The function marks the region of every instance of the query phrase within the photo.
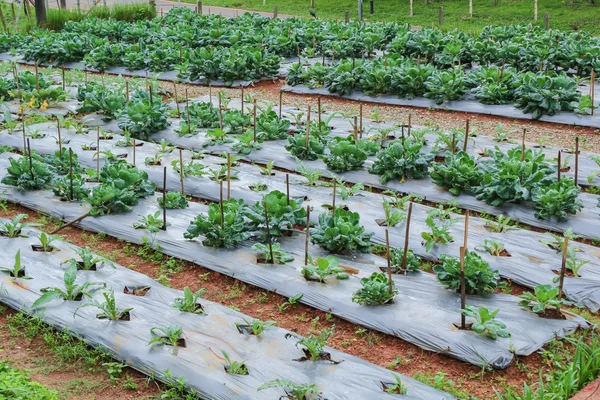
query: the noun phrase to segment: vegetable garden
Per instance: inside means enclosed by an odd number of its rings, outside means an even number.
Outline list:
[[[293,19],[280,21],[249,15],[229,20],[175,9],[161,19],[133,22],[88,19],[66,23],[62,31],[0,37],[1,49],[36,63],[34,72],[5,61],[0,86],[4,110],[4,130],[0,132],[1,198],[66,222],[52,233],[37,232],[22,216],[0,222],[4,302],[17,309],[27,309],[54,327],[68,327],[92,345],[106,347],[115,358],[167,381],[167,369],[203,397],[319,399],[324,398],[453,398],[448,394],[326,346],[334,328],[304,337],[201,298],[203,291],[177,291],[82,248],[73,247],[55,235],[69,225],[155,248],[167,255],[193,263],[365,327],[396,337],[422,348],[486,368],[504,369],[543,348],[551,340],[596,327],[578,314],[600,310],[600,196],[600,155],[582,150],[578,136],[568,149],[530,143],[524,128],[520,142],[511,142],[500,129],[495,137],[482,136],[470,127],[447,129],[379,121],[377,116],[352,115],[317,105],[306,109],[264,101],[254,95],[232,98],[224,91],[192,99],[174,83],[172,92],[147,77],[143,80],[104,77],[100,82],[77,70],[38,69],[40,64],[82,62],[99,72],[122,66],[131,70],[176,71],[178,79],[225,86],[286,74],[288,84],[327,89],[347,96],[358,89],[369,95],[390,94],[408,98],[425,97],[441,103],[462,98],[469,90],[483,104],[517,104],[535,119],[560,112],[593,113],[593,91],[583,96],[578,85],[600,69],[600,43],[583,32],[548,32],[528,27],[490,27],[477,36],[426,29],[418,31],[393,23],[351,24]],[[111,338],[125,335],[129,343],[120,347]],[[33,115],[48,116],[36,124],[25,123]],[[513,296],[511,284],[523,289]],[[307,62],[290,63],[295,56]]]

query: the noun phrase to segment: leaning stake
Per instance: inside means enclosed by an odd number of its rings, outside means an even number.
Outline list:
[[[61,226],[50,233],[52,235],[57,233],[65,228],[66,228],[82,220],[90,214],[90,211],[87,212],[79,217]]]
[[[401,269],[402,271],[406,271],[407,252],[408,252],[409,240],[410,225],[411,219],[413,202],[410,202],[408,207],[407,220],[406,228],[405,233],[405,238],[404,245],[402,262]]]
[[[470,119],[467,118],[466,123],[465,134],[463,147],[463,151],[467,152],[467,148],[469,136],[470,123]]]
[[[219,182],[219,187],[220,191],[219,195],[220,203],[220,212],[221,216],[220,221],[221,225],[221,229],[224,230],[224,214],[223,195],[223,182],[221,179]]]
[[[29,159],[30,171],[31,179],[34,180],[34,175],[32,161],[32,152],[30,144],[30,140],[31,139],[27,138],[27,150]]]
[[[561,178],[561,152],[562,151],[558,150],[558,154],[557,161],[558,164],[557,169],[557,181],[560,182]],[[575,183],[576,185],[576,182]]]
[[[560,275],[559,288],[559,293],[558,297],[559,301],[562,298],[563,294],[563,290],[564,278],[566,270],[566,260],[568,251],[568,247],[569,239],[566,235],[564,238],[562,260],[561,271]]]

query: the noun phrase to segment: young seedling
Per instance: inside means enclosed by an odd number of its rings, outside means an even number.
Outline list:
[[[25,275],[25,270],[21,263],[21,257],[20,250],[18,250],[15,256],[15,262],[12,268],[0,267],[0,271],[10,275],[12,278],[13,283],[17,278],[26,279],[33,279]]]
[[[407,388],[402,382],[400,376],[394,373],[392,373],[392,377],[394,378],[394,383],[390,384],[383,384],[385,392],[393,394],[399,394],[403,395],[407,394]]]
[[[321,398],[318,387],[314,384],[298,384],[286,379],[275,379],[260,386],[257,391],[260,391],[272,388],[283,388],[287,395],[281,397],[290,400],[316,400]]]
[[[300,162],[297,166],[296,171],[306,178],[308,182],[307,181],[306,185],[311,186],[316,186],[316,185],[319,180],[321,176],[321,172],[314,170],[309,169],[304,163]]]
[[[179,192],[167,192],[165,198],[166,196],[166,209],[186,209],[189,205],[187,198]],[[158,205],[159,203],[160,208],[164,208],[164,204],[162,196],[157,198]]]
[[[344,268],[340,267],[338,259],[333,256],[328,256],[324,258],[319,257],[315,261],[309,255],[309,264],[303,267],[301,271],[302,274],[306,280],[314,280],[325,284],[326,277],[335,275],[337,279],[344,280],[349,278],[349,274],[345,272]]]
[[[55,299],[61,299],[67,301],[80,301],[84,296],[90,298],[92,293],[88,290],[94,287],[106,287],[106,283],[96,282],[85,282],[80,285],[76,285],[77,269],[76,264],[71,264],[65,271],[63,279],[64,285],[64,290],[56,287],[49,287],[41,289],[42,295],[32,304],[31,308],[34,309],[46,304]]]
[[[360,279],[362,287],[355,292],[352,297],[352,301],[361,305],[367,305],[371,306],[376,305],[382,305],[393,301],[394,298],[399,292],[392,280],[392,290],[390,294],[390,287],[388,278],[385,274],[374,272],[371,276]]]
[[[171,346],[176,347],[185,347],[184,340],[180,338],[183,333],[183,330],[181,326],[176,324],[170,325],[163,325],[156,327],[151,328],[150,332],[153,336],[147,345],[152,345],[157,343]]]
[[[486,239],[484,240],[483,249],[488,253],[493,256],[499,256],[508,255],[508,253],[505,249],[505,245],[503,243],[492,240]]]
[[[496,340],[498,337],[505,338],[512,336],[506,329],[506,324],[495,319],[500,310],[491,311],[484,307],[475,308],[474,306],[467,305],[465,309],[461,310],[464,315],[476,319],[471,328],[474,332],[485,335],[490,338]]]
[[[81,262],[78,262],[74,259],[67,260],[65,263],[74,263],[78,265],[78,269],[85,270],[95,270],[100,263],[115,269],[116,267],[114,263],[106,258],[95,255],[87,245],[85,248],[72,248],[78,255],[81,259]]]
[[[426,222],[427,226],[431,229],[431,232],[422,232],[421,235],[424,240],[425,249],[428,253],[432,249],[434,245],[439,244],[446,244],[452,241],[453,238],[449,230],[450,227],[458,221],[458,219],[454,219],[443,222],[441,226],[438,226],[435,222],[433,218],[429,216],[426,218]]]
[[[333,326],[329,329],[325,328],[316,335],[311,335],[300,339],[296,344],[296,346],[300,345],[305,347],[301,349],[305,353],[305,357],[296,361],[307,360],[315,361],[320,360],[327,360],[331,361],[330,354],[322,350],[327,343],[329,338],[333,337],[335,326]]]
[[[56,235],[51,235],[44,233],[46,232],[41,232],[38,238],[41,244],[37,245],[32,245],[33,250],[36,251],[50,252],[56,249],[50,244],[54,241],[59,239],[60,238]]]
[[[347,187],[344,181],[338,178],[337,181],[337,185],[336,194],[340,196],[342,200],[346,200],[349,197],[357,195],[360,191],[364,189],[364,185],[361,183],[354,184],[352,187]]]
[[[277,263],[284,264],[293,261],[294,257],[290,254],[280,249],[280,243],[274,243],[271,245],[267,244],[257,243],[250,248],[261,253],[261,257],[259,257],[259,262],[267,264],[272,263],[271,256],[271,252]]]
[[[193,160],[183,161],[183,176],[192,176],[201,177],[207,174],[206,166]],[[181,173],[181,165],[180,160],[173,160],[171,164],[175,172],[179,174]]]
[[[404,249],[400,248],[390,250],[390,255],[391,273],[403,273],[402,266],[404,251]],[[409,249],[406,256],[406,271],[412,272],[419,271],[421,267],[421,262],[419,257],[415,255],[413,251]]]
[[[114,292],[113,290],[103,290],[102,293],[104,300],[103,302],[94,300],[89,301],[81,305],[74,311],[74,318],[80,308],[89,307],[93,307],[98,308],[101,312],[96,315],[96,318],[101,319],[108,319],[112,321],[130,321],[130,311],[134,308],[126,308],[121,310],[117,308]]]
[[[240,375],[248,375],[249,373],[248,369],[244,362],[234,361],[231,360],[227,352],[223,350],[221,351],[227,362],[224,367],[226,372],[229,374]]]
[[[35,223],[21,223],[22,220],[28,218],[28,214],[20,214],[12,218],[12,220],[5,222],[0,222],[0,235],[9,237],[10,238],[22,237],[26,237],[26,235],[22,234],[22,230],[26,228],[32,227],[41,226],[41,224]]]
[[[513,229],[517,229],[518,221],[512,221],[511,217],[506,217],[503,215],[498,215],[496,221],[497,222],[491,221],[487,221],[484,226],[491,232],[499,233],[503,233],[509,230]]]
[[[548,284],[549,285],[539,285],[534,288],[535,295],[529,292],[525,292],[518,297],[524,299],[519,302],[521,306],[529,308],[535,313],[540,314],[547,314],[549,309],[560,309],[561,306],[566,305],[572,305],[573,303],[559,297],[559,288]]]
[[[206,314],[202,307],[198,301],[207,291],[204,287],[193,293],[187,285],[184,289],[184,297],[178,298],[175,299],[175,303],[171,306],[176,308],[183,312],[187,312],[199,314]]]
[[[302,298],[304,294],[299,294],[291,297],[285,302],[281,304],[278,306],[280,311],[280,312],[284,312],[289,306],[293,306],[299,302]]]
[[[590,262],[589,260],[581,261],[577,260],[577,255],[575,250],[573,247],[569,247],[567,251],[566,268],[571,271],[575,277],[580,277],[579,271],[582,267]]]
[[[258,336],[267,329],[276,325],[275,321],[263,321],[256,319],[251,320],[253,321],[248,321],[244,319],[245,324],[240,323],[236,323],[236,327],[240,333],[248,333],[252,335]]]
[[[407,217],[406,213],[401,212],[397,210],[393,210],[391,204],[384,195],[382,203],[385,215],[384,226],[393,227],[406,220]]]
[[[275,163],[274,160],[269,160],[265,166],[266,167],[259,166],[262,175],[270,176],[274,175],[274,172],[272,171]]]
[[[148,214],[146,217],[140,214],[140,218],[137,223],[132,224],[135,229],[144,229],[148,230],[148,232],[152,233],[156,233],[160,231],[163,227],[164,222],[160,211],[158,211],[153,214]]]

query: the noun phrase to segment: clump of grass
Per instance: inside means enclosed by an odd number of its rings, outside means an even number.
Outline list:
[[[101,19],[106,19],[113,18],[117,20],[128,22],[132,22],[140,20],[151,19],[156,17],[156,9],[148,4],[137,3],[139,4],[114,4],[111,8],[107,6],[98,6],[91,8],[88,12],[83,11],[64,9],[59,9],[49,8],[47,11],[47,17],[46,28],[56,31],[62,30],[66,22],[71,21],[79,22],[88,16]]]

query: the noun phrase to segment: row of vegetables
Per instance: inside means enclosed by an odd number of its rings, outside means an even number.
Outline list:
[[[108,19],[89,18],[78,22],[67,22],[61,32],[37,30],[30,34],[0,35],[0,52],[11,51],[22,55],[26,61],[63,63],[83,60],[87,66],[101,71],[114,66],[123,66],[132,70],[170,71],[177,68],[181,78],[203,76],[210,80],[219,79],[229,82],[228,74],[235,74],[233,80],[244,80],[273,75],[279,69],[280,57],[327,57],[335,59],[372,57],[382,51],[396,57],[407,57],[443,69],[456,65],[509,65],[519,72],[546,70],[554,71],[571,70],[579,76],[587,76],[594,70],[600,73],[600,42],[585,32],[547,31],[530,26],[488,26],[477,37],[456,31],[445,32],[427,28],[413,31],[410,26],[393,23],[343,23],[332,21],[293,19],[278,20],[249,14],[233,19],[226,19],[215,15],[201,16],[186,8],[173,8],[164,18],[130,23]],[[204,66],[211,58],[214,63]],[[213,64],[217,72],[210,71]]]

